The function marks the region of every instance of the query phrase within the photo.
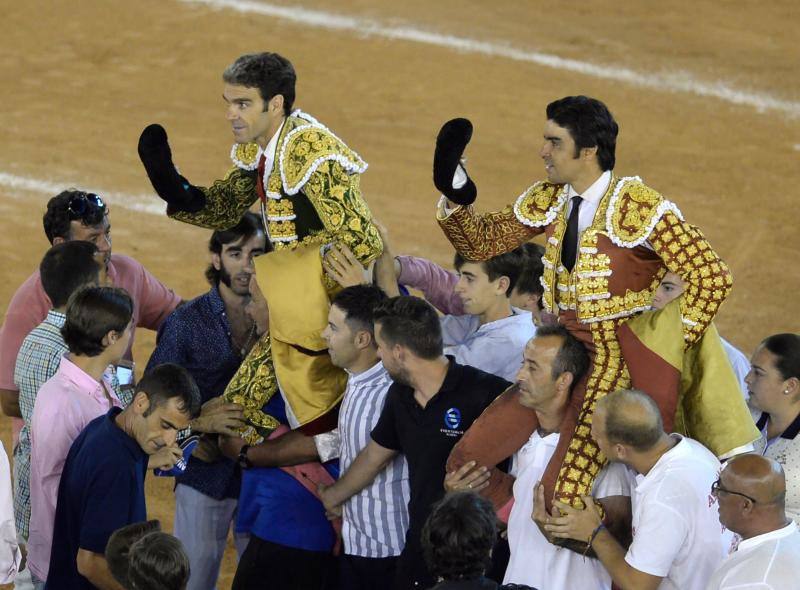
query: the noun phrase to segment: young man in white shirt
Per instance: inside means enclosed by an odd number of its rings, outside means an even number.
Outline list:
[[[795,587],[797,583],[797,573],[800,569],[800,531],[797,524],[785,515],[786,480],[781,465],[772,459],[753,454],[739,455],[728,462],[712,488],[712,493],[718,500],[720,522],[741,537],[737,549],[724,561],[711,578],[706,590],[728,590],[750,588],[773,590]]]
[[[721,526],[717,517],[716,499],[710,492],[720,470],[720,463],[710,451],[692,439],[664,432],[661,416],[655,403],[646,393],[636,390],[619,390],[598,401],[593,418],[592,435],[601,450],[610,460],[624,463],[639,473],[632,497],[633,513],[633,541],[627,552],[607,530],[591,496],[583,497],[588,509],[578,510],[559,502],[554,503],[565,515],[560,516],[555,508],[544,528],[556,537],[580,540],[590,544],[618,587],[624,590],[704,590],[709,579],[733,545],[733,535]]]

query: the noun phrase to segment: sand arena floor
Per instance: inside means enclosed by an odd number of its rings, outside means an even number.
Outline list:
[[[476,126],[469,153],[470,170],[480,189],[479,210],[502,207],[544,173],[538,154],[545,104],[556,97],[581,93],[604,99],[620,122],[616,172],[640,176],[677,203],[688,219],[700,226],[734,271],[736,287],[717,319],[721,333],[748,354],[762,337],[780,331],[800,331],[796,294],[800,289],[797,201],[800,182],[800,50],[794,38],[800,10],[791,0],[766,3],[675,0],[661,3],[602,1],[564,5],[543,2],[423,0],[401,2],[345,0],[334,5],[320,0],[305,0],[300,7],[287,2],[75,1],[2,1],[4,18],[0,40],[0,249],[0,312],[47,249],[40,221],[46,199],[69,185],[104,191],[111,205],[115,251],[135,256],[162,280],[188,299],[207,290],[203,277],[208,232],[167,220],[135,154],[139,131],[150,122],[161,122],[169,133],[176,163],[195,184],[209,183],[227,170],[231,133],[223,115],[221,70],[240,53],[274,49],[292,59],[299,74],[297,106],[321,119],[371,164],[361,183],[374,214],[389,227],[396,251],[427,256],[447,265],[452,252],[432,220],[436,195],[429,177],[432,148],[440,124],[453,116],[469,116]],[[149,479],[149,513],[171,527],[173,503],[170,481]],[[134,352],[141,369],[154,343],[154,333],[139,331]],[[229,550],[219,588],[228,588],[235,565]],[[10,451],[9,421],[2,421],[3,442]]]

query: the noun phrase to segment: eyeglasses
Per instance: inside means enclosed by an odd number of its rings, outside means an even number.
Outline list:
[[[69,200],[67,210],[71,220],[82,220],[91,214],[93,209],[98,209],[103,216],[106,212],[106,205],[100,196],[92,193],[80,193],[75,195]]]
[[[712,495],[718,496],[720,492],[730,494],[738,495],[747,499],[756,504],[759,502],[757,500],[745,494],[726,489],[727,488],[722,487],[720,479],[717,479],[713,484],[712,482],[711,491]]]

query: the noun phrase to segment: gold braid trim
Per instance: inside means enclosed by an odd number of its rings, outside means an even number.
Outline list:
[[[576,427],[556,481],[554,498],[581,510],[584,506],[581,495],[590,495],[595,478],[606,462],[606,458],[600,450],[591,435],[591,424],[597,402],[611,392],[630,386],[630,377],[626,366],[622,358],[616,334],[616,328],[623,320],[597,322],[590,324],[591,335],[596,351],[586,389],[583,405],[579,414]]]
[[[566,186],[539,181],[524,192],[516,201],[514,205],[514,214],[520,222],[530,227],[543,227],[552,223],[565,203],[567,195]]]
[[[713,319],[722,303],[727,297],[732,287],[733,279],[729,269],[713,250],[699,229],[683,220],[669,210],[656,224],[650,237],[650,242],[656,252],[670,271],[679,275],[687,285],[680,299],[680,307],[684,330],[684,338],[688,347],[699,339]]]
[[[253,445],[262,442],[274,430],[280,425],[279,421],[263,412],[262,408],[277,391],[277,382],[273,365],[269,332],[265,332],[251,350],[227,386],[223,396],[226,401],[242,405],[244,409],[244,415],[248,425],[240,429],[241,436],[249,444]]]

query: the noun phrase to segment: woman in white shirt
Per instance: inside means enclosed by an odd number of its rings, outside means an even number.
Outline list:
[[[745,380],[750,394],[750,403],[762,412],[756,423],[762,434],[762,439],[756,443],[756,451],[775,460],[783,466],[786,477],[786,514],[800,523],[800,334],[784,333],[768,337],[757,347],[751,359],[751,369]]]

